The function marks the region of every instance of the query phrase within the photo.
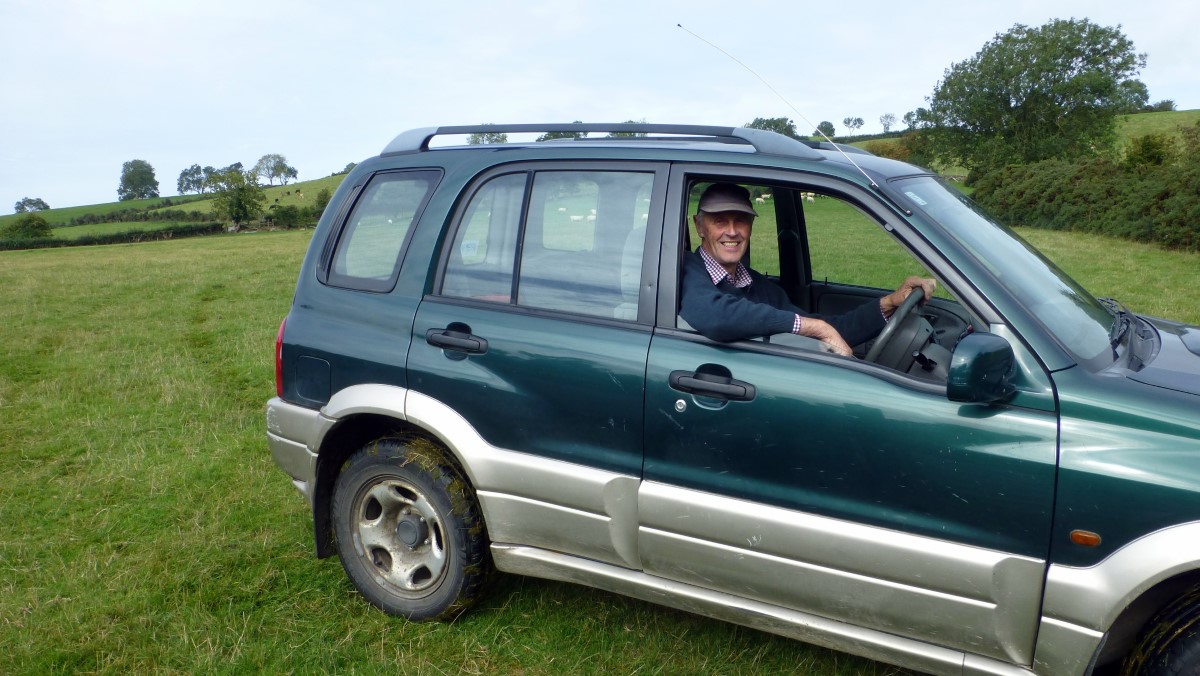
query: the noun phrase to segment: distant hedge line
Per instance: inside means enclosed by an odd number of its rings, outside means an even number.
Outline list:
[[[140,209],[124,209],[101,214],[87,213],[71,219],[63,227],[115,222],[173,221],[202,221],[207,218],[211,218],[211,214],[196,210],[186,211],[179,209],[165,209],[158,211],[151,211]]]
[[[225,231],[225,225],[219,222],[210,222],[149,231],[136,230],[96,235],[85,235],[74,239],[48,238],[14,239],[0,239],[0,250],[15,250],[49,248],[110,244],[144,242],[221,233]]]
[[[1030,165],[1012,166],[979,178],[972,198],[1004,223],[1059,230],[1088,232],[1158,244],[1171,248],[1200,251],[1200,165],[1184,171],[1177,167],[1153,171],[1138,171],[1110,161],[1098,160],[1080,164],[1054,159]]]

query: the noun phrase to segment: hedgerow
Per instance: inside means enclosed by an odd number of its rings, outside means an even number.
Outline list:
[[[1123,160],[1097,159],[1075,162],[1053,159],[1026,165],[1011,165],[983,176],[976,182],[973,199],[1003,222],[1013,225],[1101,234],[1191,251],[1200,250],[1200,130],[1199,126],[1183,129],[1180,140],[1173,144],[1164,144],[1161,138],[1135,139]]]
[[[147,231],[136,230],[94,235],[87,235],[73,239],[51,238],[27,239],[0,239],[0,250],[13,250],[127,243],[144,242],[221,233],[225,231],[224,224],[217,222],[184,225],[165,229]]]

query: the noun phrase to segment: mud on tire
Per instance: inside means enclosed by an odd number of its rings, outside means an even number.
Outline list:
[[[473,489],[455,466],[445,460],[439,447],[422,437],[387,437],[372,442],[355,452],[343,466],[335,483],[331,509],[337,551],[348,577],[365,599],[385,612],[412,620],[449,619],[464,611],[479,596],[490,569],[486,531]]]

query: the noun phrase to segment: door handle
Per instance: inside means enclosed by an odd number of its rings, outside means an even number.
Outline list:
[[[468,354],[485,354],[488,348],[487,340],[471,334],[446,328],[448,329],[429,329],[426,334],[426,340],[428,344],[440,348]]]
[[[678,370],[671,372],[669,379],[670,386],[674,389],[693,394],[718,398],[731,401],[752,401],[756,395],[756,389],[752,384],[736,380],[731,377],[708,373]]]

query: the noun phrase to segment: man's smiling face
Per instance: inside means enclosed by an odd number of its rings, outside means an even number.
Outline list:
[[[694,216],[694,223],[703,248],[730,274],[734,274],[738,264],[747,253],[754,217],[749,214],[738,211],[724,211],[713,213],[701,211]]]

